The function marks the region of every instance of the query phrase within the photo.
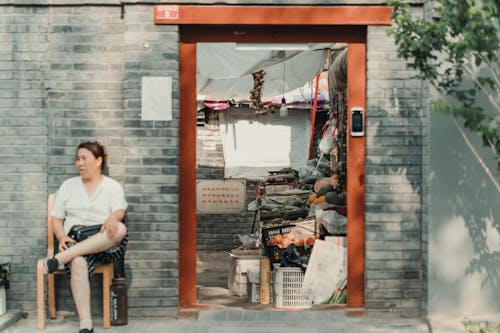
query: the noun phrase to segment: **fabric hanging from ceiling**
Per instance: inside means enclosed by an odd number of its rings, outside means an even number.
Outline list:
[[[331,88],[335,91],[342,91],[347,89],[347,48],[336,54],[328,71],[329,78],[331,83]]]
[[[327,48],[314,47],[306,51],[288,51],[264,50],[242,51],[237,49],[235,43],[198,43],[197,48],[197,91],[199,100],[223,101],[230,100],[248,100],[253,86],[253,80],[252,73],[262,69],[266,72],[262,93],[262,99],[278,96],[281,98],[283,91],[288,92],[301,87],[314,78],[323,69],[328,52]]]

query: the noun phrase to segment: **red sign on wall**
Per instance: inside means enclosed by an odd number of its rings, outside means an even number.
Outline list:
[[[155,6],[155,19],[175,20],[179,19],[179,6],[177,5],[157,5],[159,6]]]

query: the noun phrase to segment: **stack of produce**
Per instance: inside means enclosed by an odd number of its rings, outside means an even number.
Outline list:
[[[275,218],[279,217],[291,219],[295,219],[307,216],[308,212],[305,206],[305,200],[295,195],[289,196],[265,196],[261,198],[259,204],[258,208],[260,212],[261,219]]]
[[[344,192],[338,194],[335,188],[332,184],[326,184],[317,190],[316,193],[311,194],[306,203],[311,206],[313,204],[318,205],[326,203],[337,206],[345,206],[346,202],[346,193]]]
[[[283,252],[290,247],[295,247],[301,255],[309,255],[315,242],[316,238],[314,232],[305,228],[300,227],[300,222],[299,225],[291,224],[286,224],[265,228],[263,228],[263,242],[265,246],[266,252],[270,259],[271,263],[280,263],[283,257]]]
[[[307,250],[309,248],[314,245],[315,237],[310,235],[303,236],[296,232],[292,231],[284,235],[280,234],[273,235],[275,236],[267,241],[267,245],[274,245],[278,246],[278,248],[282,249],[286,248],[292,244],[299,247],[303,247]]]

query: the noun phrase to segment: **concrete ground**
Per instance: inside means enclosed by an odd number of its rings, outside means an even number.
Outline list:
[[[402,319],[389,316],[371,315],[358,310],[348,310],[340,309],[332,310],[331,306],[320,306],[309,309],[293,311],[278,309],[274,306],[248,302],[246,298],[232,295],[227,288],[227,280],[230,264],[230,256],[222,253],[200,253],[198,260],[198,298],[200,303],[204,304],[206,309],[188,313],[190,319],[170,318],[136,318],[129,313],[129,323],[124,326],[113,326],[109,329],[102,329],[102,318],[94,318],[94,332],[118,332],[126,333],[130,332],[151,333],[155,332],[182,333],[272,333],[285,331],[289,333],[314,333],[337,332],[362,333],[451,333],[466,332],[460,319],[450,318],[431,318],[430,322],[419,319]],[[0,317],[0,333],[37,333],[36,313],[27,314],[12,310]],[[63,313],[55,320],[47,319],[45,333],[65,333],[78,332],[78,321],[75,313]]]
[[[95,332],[108,333],[120,332],[125,333],[139,332],[144,333],[166,332],[172,333],[272,333],[285,331],[292,333],[323,333],[327,332],[370,333],[454,333],[467,332],[462,323],[463,318],[437,317],[431,317],[427,323],[420,319],[405,319],[367,315],[359,316],[353,316],[342,310],[326,311],[272,311],[250,310],[224,310],[220,309],[199,311],[196,318],[188,319],[162,318],[129,318],[129,323],[124,326],[113,326],[109,329],[103,329],[101,318],[95,318]],[[36,314],[32,314],[25,318],[20,319],[21,311],[10,311],[0,317],[0,333],[29,333],[42,332],[37,330]],[[78,324],[76,316],[69,315],[64,318],[47,321],[45,332],[50,333],[78,333]],[[489,332],[498,333],[494,330]]]
[[[281,332],[285,330],[290,333],[314,333],[337,332],[362,333],[429,333],[428,327],[422,320],[414,319],[392,319],[366,316],[358,317],[348,317],[344,311],[270,311],[248,310],[207,310],[198,312],[198,319],[140,318],[131,318],[126,326],[114,326],[106,330],[102,328],[100,319],[96,319],[94,332],[120,332],[125,333],[132,332],[151,333],[155,332],[182,333],[269,333]],[[50,333],[63,333],[78,332],[78,323],[75,316],[62,319],[48,320],[45,332]],[[32,333],[37,332],[35,316],[29,316],[4,330],[3,333]]]

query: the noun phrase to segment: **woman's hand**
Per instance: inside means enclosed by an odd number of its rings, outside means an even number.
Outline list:
[[[110,239],[114,239],[117,234],[118,230],[118,223],[120,223],[121,222],[117,219],[112,215],[103,223],[100,232],[107,232],[108,236]]]
[[[59,245],[58,249],[60,253],[61,252],[66,250],[70,247],[66,244],[69,243],[73,244],[77,242],[76,241],[70,237],[66,235],[65,235],[59,238],[58,237]]]

